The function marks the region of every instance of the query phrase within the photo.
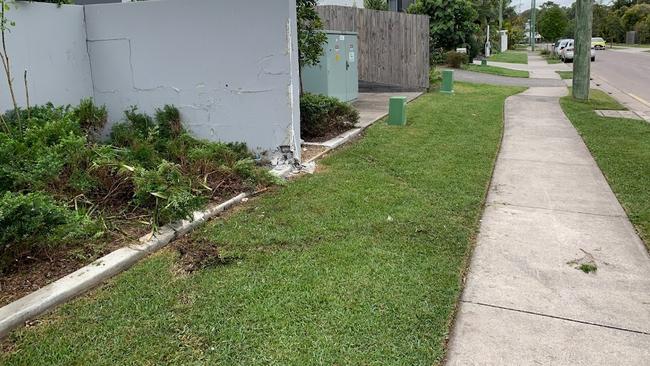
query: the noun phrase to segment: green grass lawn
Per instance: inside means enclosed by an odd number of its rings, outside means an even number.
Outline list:
[[[473,64],[468,64],[461,67],[465,70],[490,74],[504,76],[524,78],[529,78],[529,72],[520,70],[514,70],[501,67],[493,66],[488,65],[484,66]]]
[[[191,235],[194,242],[218,246],[225,263],[184,274],[179,271],[178,252],[168,249],[159,252],[92,293],[62,307],[42,319],[35,326],[12,333],[0,358],[0,365],[224,364],[339,365],[359,364],[428,365],[440,363],[462,284],[462,276],[470,254],[501,137],[504,99],[524,89],[456,83],[454,95],[427,94],[407,106],[408,125],[402,128],[378,123],[368,129],[364,138],[339,150],[319,163],[319,173],[305,176],[254,199]]]
[[[562,79],[573,79],[573,71],[556,71],[556,73],[558,73]]]
[[[601,91],[592,90],[591,99],[588,103],[579,102],[570,97],[566,97],[561,100],[562,107],[570,120],[578,130],[608,181],[610,185],[646,244],[650,244],[650,190],[648,186],[650,179],[650,124],[646,122],[628,119],[598,117],[592,110],[597,109],[624,109],[621,105]]]
[[[547,64],[558,64],[562,62],[557,56],[548,54],[549,55],[541,55],[547,62]]]
[[[521,64],[528,64],[528,58],[526,52],[518,51],[507,50],[507,51],[501,53],[495,54],[489,57],[488,60],[498,62],[516,63]]]

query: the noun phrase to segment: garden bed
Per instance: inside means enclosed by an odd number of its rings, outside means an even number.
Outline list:
[[[276,180],[263,168],[256,165],[244,144],[212,143],[195,139],[184,130],[178,111],[172,105],[161,108],[153,118],[134,109],[126,112],[124,122],[114,125],[108,142],[99,142],[99,135],[106,122],[106,110],[85,99],[77,108],[48,105],[10,112],[3,116],[0,128],[0,224],[3,228],[0,239],[0,305],[5,305],[74,271],[115,249],[137,242],[139,237],[168,223],[190,217],[192,212],[212,202],[220,202],[242,191],[250,191],[273,184]]]

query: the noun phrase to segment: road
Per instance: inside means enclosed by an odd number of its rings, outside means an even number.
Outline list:
[[[592,74],[596,82],[603,82],[616,89],[626,94],[630,104],[636,104],[636,106],[630,105],[623,100],[621,101],[629,107],[637,107],[632,109],[640,109],[650,111],[650,52],[645,52],[641,49],[609,50],[597,51],[596,57],[596,61],[592,63]],[[638,103],[634,103],[629,97],[633,98]],[[618,100],[622,99],[618,96],[614,95]]]

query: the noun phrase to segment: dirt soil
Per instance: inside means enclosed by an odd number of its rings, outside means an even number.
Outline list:
[[[101,257],[115,250],[137,241],[139,237],[149,232],[148,226],[138,222],[132,222],[127,225],[122,225],[121,230],[112,232],[97,242],[91,243],[84,246],[73,246],[26,257],[12,267],[5,273],[0,275],[0,306],[4,306],[61,278],[75,271]]]
[[[179,256],[179,265],[182,272],[189,274],[201,269],[212,266],[229,264],[233,258],[226,258],[222,257],[217,246],[204,240],[193,239],[191,235],[182,238],[176,241],[172,244],[172,248],[178,252]]]
[[[309,160],[327,150],[327,148],[323,146],[313,145],[303,145],[302,150],[302,161],[304,162]]]
[[[313,137],[309,137],[305,138],[305,141],[309,142],[322,143],[328,141],[333,138],[334,138],[347,131],[355,127],[350,127],[352,128],[336,130],[329,131],[325,134],[321,136]]]

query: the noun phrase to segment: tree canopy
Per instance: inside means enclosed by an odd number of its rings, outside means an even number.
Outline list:
[[[327,36],[322,32],[323,24],[315,8],[319,0],[297,0],[296,4],[297,10],[298,44],[299,62],[301,67],[315,65],[319,63],[320,58],[323,53],[323,45],[327,40]]]
[[[387,0],[364,0],[364,6],[366,9],[381,10],[388,10],[388,4]]]
[[[466,0],[418,0],[409,6],[408,11],[410,13],[430,15],[430,30],[431,44],[435,48],[453,49],[457,47],[466,46],[471,40],[472,35],[479,29],[475,23],[477,19],[478,14],[471,1]]]
[[[544,39],[550,41],[554,41],[564,36],[569,22],[567,15],[558,5],[552,4],[555,6],[549,6],[541,11],[538,24],[538,30]]]

